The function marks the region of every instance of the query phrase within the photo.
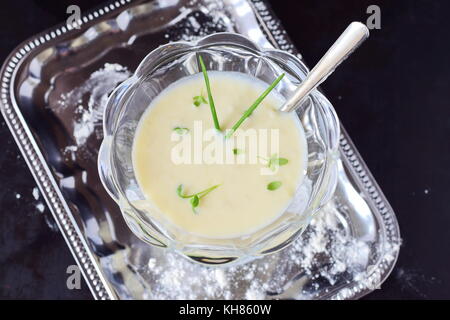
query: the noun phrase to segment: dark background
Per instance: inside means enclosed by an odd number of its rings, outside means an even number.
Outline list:
[[[271,5],[298,49],[311,66],[315,63],[351,21],[356,20],[365,22],[369,16],[366,12],[368,5],[375,4],[381,8],[381,29],[372,31],[370,39],[328,79],[322,88],[334,105],[343,123],[394,209],[399,220],[403,242],[399,259],[393,272],[381,289],[370,294],[364,299],[450,299],[449,249],[450,245],[450,217],[448,206],[450,199],[450,143],[449,66],[450,1],[369,1],[357,0],[335,1],[327,0],[271,1]],[[0,298],[45,299],[92,299],[89,290],[83,282],[81,290],[68,290],[66,286],[66,267],[75,263],[47,208],[41,196],[33,197],[34,181],[1,116],[0,118]],[[98,5],[102,1],[59,1],[16,0],[2,1],[0,9],[0,63],[21,42],[34,34],[61,22],[67,18],[66,9],[70,4],[78,4],[84,12]]]

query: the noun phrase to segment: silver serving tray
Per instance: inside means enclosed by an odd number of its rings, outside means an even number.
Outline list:
[[[220,269],[221,279],[237,284],[222,291],[207,292],[191,283],[198,281],[212,281],[210,269],[185,261],[171,253],[147,246],[137,239],[126,226],[116,205],[109,197],[101,185],[97,172],[96,158],[102,135],[99,114],[90,112],[85,120],[94,124],[87,133],[76,133],[75,127],[87,105],[98,107],[103,101],[92,88],[82,91],[75,102],[60,100],[87,82],[96,70],[118,63],[132,72],[147,53],[159,45],[171,41],[199,36],[218,31],[230,31],[242,33],[263,47],[275,47],[298,54],[279,23],[263,0],[128,1],[123,0],[111,2],[96,10],[82,16],[80,29],[63,24],[39,34],[26,41],[10,54],[1,70],[1,111],[93,295],[95,299],[191,298],[201,299],[214,298],[235,299],[239,298],[352,299],[358,298],[379,287],[391,271],[397,258],[401,239],[395,214],[344,129],[342,127],[340,173],[338,185],[334,198],[293,247],[234,270]],[[365,250],[367,259],[357,265],[358,272],[354,271],[355,264],[349,263],[345,266],[329,248],[344,248],[349,242],[361,244],[363,248],[355,251],[358,256]],[[181,292],[190,292],[189,296],[178,294],[172,285],[165,284],[162,278],[172,275],[163,273],[171,268],[184,268],[191,273],[185,275],[186,279],[195,274],[205,274],[205,278],[199,278],[179,284]],[[96,85],[110,86],[109,92],[124,75],[119,67],[117,80],[99,78]],[[255,282],[263,289],[263,295],[249,295],[249,289]],[[334,269],[341,262],[340,270],[334,271],[332,280],[328,279],[331,265]],[[339,228],[325,227],[330,216]],[[322,249],[311,250],[314,241],[322,242]],[[275,279],[275,287],[261,286]],[[320,223],[325,233],[317,232]]]

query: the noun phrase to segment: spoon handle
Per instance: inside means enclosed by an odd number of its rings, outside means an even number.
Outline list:
[[[305,98],[333,72],[337,66],[347,58],[369,35],[369,30],[365,25],[359,22],[352,22],[340,36],[332,46],[325,54],[322,58],[310,72],[294,93],[285,103],[280,109],[282,112],[289,112],[294,110],[301,106]]]

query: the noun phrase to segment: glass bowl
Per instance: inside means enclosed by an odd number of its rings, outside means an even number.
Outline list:
[[[275,89],[285,98],[289,97],[305,77],[308,71],[305,65],[295,56],[279,50],[262,50],[250,40],[240,35],[231,33],[217,33],[192,42],[175,42],[164,45],[149,53],[140,64],[134,75],[116,88],[109,98],[104,112],[104,138],[99,152],[98,165],[101,180],[109,194],[119,205],[125,221],[134,234],[149,244],[174,250],[198,262],[214,265],[239,261],[243,262],[284,248],[297,238],[306,227],[313,216],[333,195],[337,180],[337,154],[339,134],[339,122],[331,103],[317,90],[310,95],[309,100],[296,112],[304,128],[308,149],[307,172],[288,208],[274,221],[265,227],[245,236],[215,239],[198,236],[181,229],[168,221],[145,201],[145,196],[137,183],[132,162],[132,149],[135,132],[141,117],[154,98],[165,88],[179,79],[200,72],[197,61],[200,53],[209,70],[242,72],[270,83],[283,72],[287,74]]]

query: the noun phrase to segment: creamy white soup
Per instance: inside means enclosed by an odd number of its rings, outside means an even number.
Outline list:
[[[184,230],[197,235],[213,238],[235,237],[251,233],[269,224],[282,214],[291,201],[305,174],[307,154],[306,139],[300,122],[295,113],[282,113],[277,110],[283,103],[282,97],[272,91],[231,137],[227,138],[226,133],[269,85],[249,75],[232,72],[220,72],[208,71],[211,89],[222,133],[215,129],[203,75],[199,74],[184,78],[174,83],[161,92],[152,102],[140,120],[135,135],[132,154],[134,171],[140,188],[149,202],[171,223]]]

